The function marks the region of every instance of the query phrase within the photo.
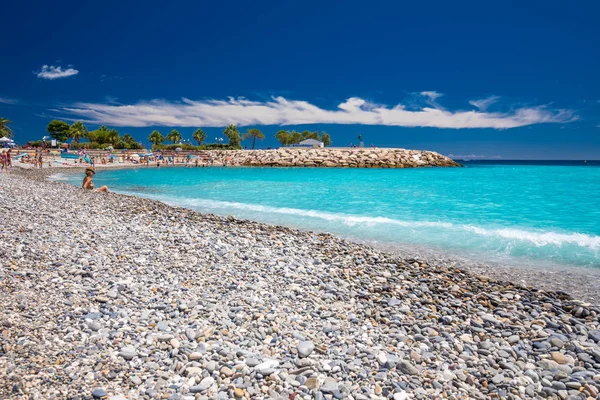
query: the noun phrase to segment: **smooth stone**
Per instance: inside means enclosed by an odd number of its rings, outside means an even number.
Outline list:
[[[520,336],[518,335],[512,335],[507,338],[508,343],[512,344],[516,343],[520,341]]]
[[[324,379],[324,383],[320,386],[319,390],[324,393],[334,393],[334,392],[339,390],[338,386],[338,382],[335,379],[328,377]]]
[[[97,388],[92,391],[92,396],[95,398],[101,398],[107,396],[107,394],[103,388]]]
[[[250,367],[255,367],[260,364],[260,361],[254,358],[249,358],[244,362]]]
[[[95,321],[91,321],[93,322],[89,322],[87,325],[89,329],[95,332],[99,331],[102,327],[102,326],[99,322]]]
[[[401,360],[396,366],[402,373],[410,375],[415,375],[419,374],[419,370],[409,362],[404,360]]]
[[[164,321],[159,321],[157,325],[157,329],[160,331],[167,331],[169,329],[168,324]]]
[[[210,373],[218,368],[218,363],[215,361],[210,361],[206,364],[206,368]]]
[[[408,399],[408,395],[407,392],[403,391],[399,392],[397,392],[393,394],[393,399],[396,400],[406,400]]]
[[[201,391],[203,391],[207,390],[215,383],[215,379],[211,377],[207,377],[203,379],[202,380],[199,385],[198,385]]]
[[[400,305],[401,303],[401,301],[399,299],[395,298],[391,298],[388,302],[388,306],[394,307]]]
[[[303,358],[308,356],[314,351],[315,347],[314,343],[311,341],[303,341],[298,344],[297,348],[299,356]]]
[[[200,360],[203,358],[203,354],[199,352],[193,352],[189,354],[188,357],[189,360],[194,361]]]
[[[119,353],[120,356],[126,360],[130,360],[136,357],[137,353],[136,349],[132,346],[125,346],[127,347],[123,347]]]
[[[592,330],[588,332],[588,337],[594,341],[598,343],[600,343],[600,330]]]
[[[499,384],[503,382],[505,378],[503,374],[497,374],[491,379],[494,384]]]
[[[311,377],[306,380],[305,385],[308,388],[312,390],[314,389],[318,389],[319,385],[319,382],[317,378],[315,378]]]
[[[556,352],[551,352],[551,354],[552,360],[559,364],[563,365],[568,364],[572,364],[572,359],[571,361],[570,357],[564,355],[564,354],[554,351]]]
[[[255,371],[262,375],[269,375],[275,372],[274,368],[278,367],[280,363],[276,360],[268,360],[264,362],[259,364],[254,367]]]
[[[562,382],[558,381],[553,381],[552,384],[552,388],[556,389],[557,390],[564,390],[566,389],[566,385]]]

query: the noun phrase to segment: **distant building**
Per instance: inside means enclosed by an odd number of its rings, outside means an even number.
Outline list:
[[[291,147],[296,147],[315,148],[320,148],[324,147],[324,143],[318,140],[312,139],[306,139],[297,144],[292,144]]]

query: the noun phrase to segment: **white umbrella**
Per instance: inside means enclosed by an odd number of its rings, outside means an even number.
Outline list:
[[[1,137],[0,140],[0,142],[7,142],[11,141],[9,138],[5,137]]]

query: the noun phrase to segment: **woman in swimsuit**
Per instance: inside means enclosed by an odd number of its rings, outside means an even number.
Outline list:
[[[94,185],[92,179],[95,173],[94,169],[88,168],[85,171],[85,175],[86,175],[83,180],[82,188],[85,189],[90,190],[94,190]],[[107,186],[103,186],[98,189],[97,188],[97,192],[109,192],[109,191]]]

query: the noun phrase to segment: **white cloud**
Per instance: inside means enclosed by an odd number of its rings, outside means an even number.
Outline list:
[[[19,102],[19,100],[7,97],[0,97],[0,103],[7,104],[18,104]]]
[[[483,99],[477,100],[473,100],[469,101],[470,104],[476,107],[481,111],[486,111],[489,107],[491,105],[495,103],[499,100],[500,96],[490,96],[490,97]]]
[[[253,101],[242,98],[230,98],[226,100],[209,100],[195,101],[184,98],[178,102],[171,102],[164,100],[142,101],[132,105],[92,103],[77,103],[62,109],[63,112],[92,123],[137,127],[156,126],[191,127],[218,127],[233,123],[241,126],[263,125],[341,124],[383,125],[388,126],[449,128],[453,129],[472,128],[484,128],[505,129],[543,123],[565,123],[578,119],[571,110],[551,110],[544,106],[520,108],[507,113],[493,113],[477,111],[448,111],[438,107],[424,107],[418,110],[410,110],[400,103],[392,107],[371,103],[357,97],[349,98],[333,110],[321,108],[306,101],[296,100],[288,100],[280,96],[267,101]],[[437,94],[429,96],[431,100],[440,96]]]
[[[64,78],[75,75],[79,73],[79,71],[75,69],[70,65],[65,69],[60,66],[53,66],[43,65],[41,69],[37,74],[38,79],[39,78],[53,80],[55,79]]]
[[[425,103],[435,108],[442,109],[441,105],[435,101],[437,99],[443,96],[443,94],[435,91],[423,91],[419,93],[421,96],[425,97]]]

